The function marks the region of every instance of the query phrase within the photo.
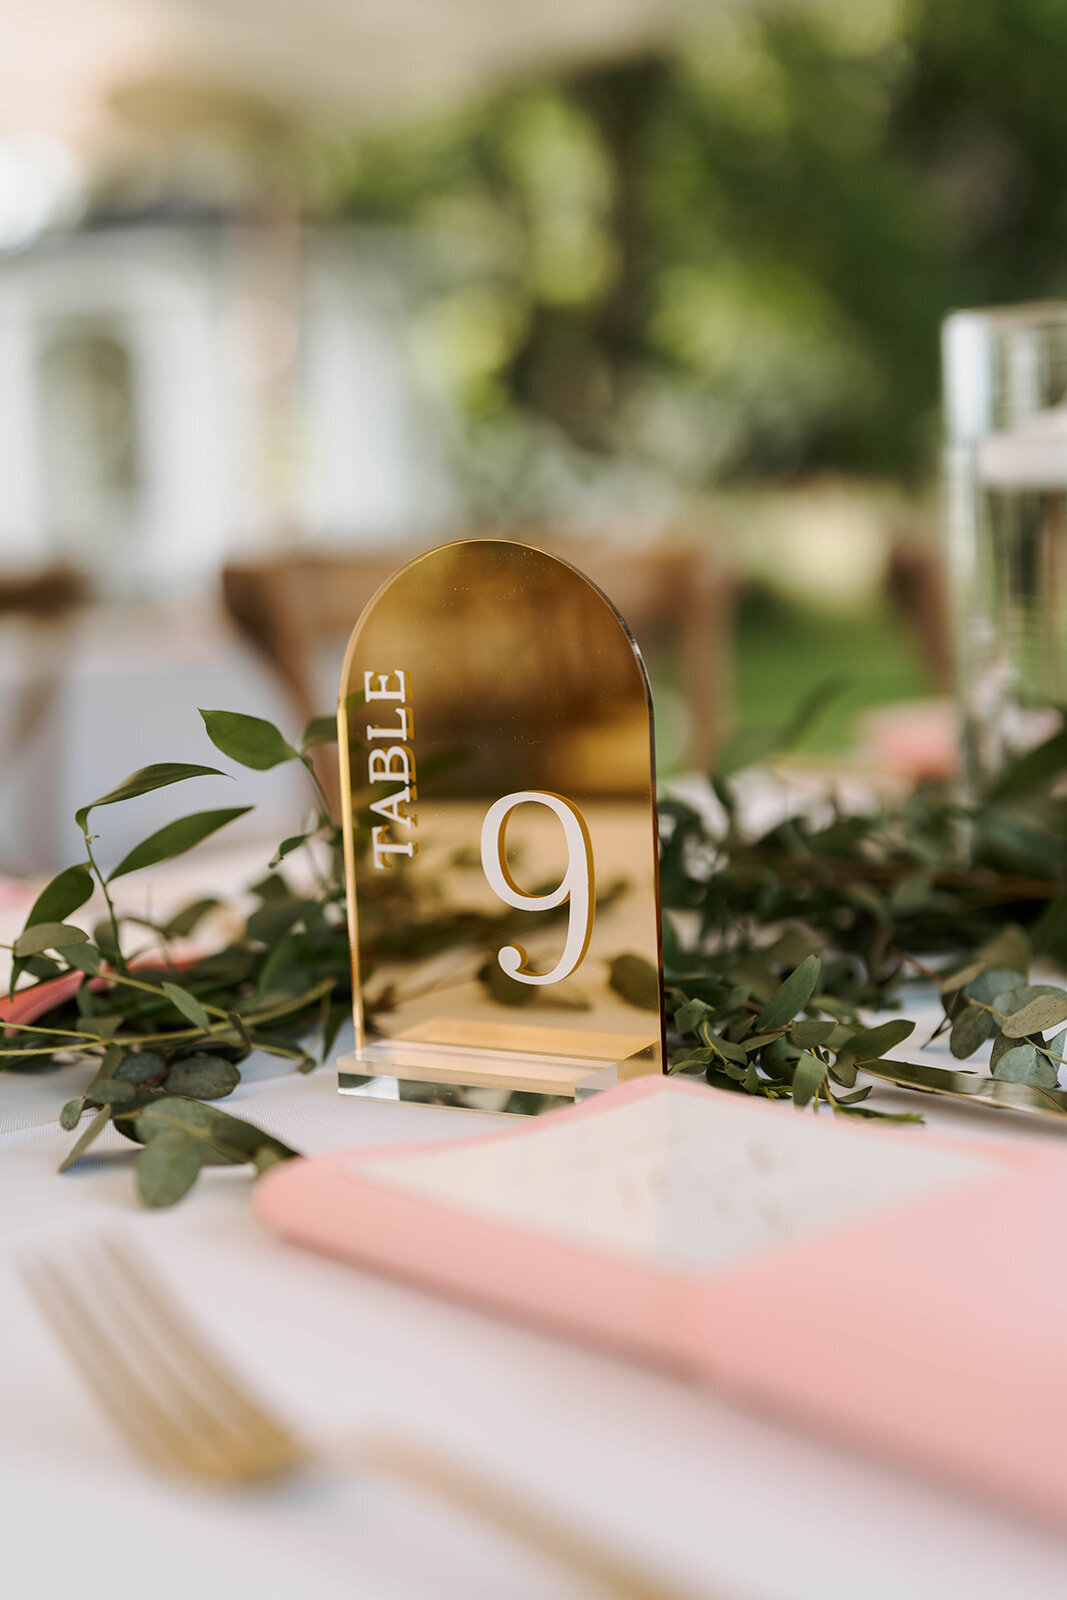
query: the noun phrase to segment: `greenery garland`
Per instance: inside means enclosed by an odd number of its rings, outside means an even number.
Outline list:
[[[928,962],[951,957],[954,970],[940,980],[952,1055],[965,1059],[993,1037],[992,1075],[1044,1090],[1055,1085],[1066,1036],[1043,1037],[1067,1018],[1067,990],[1027,981],[1032,954],[1067,967],[1067,804],[1058,787],[1067,762],[1067,729],[1015,763],[977,803],[965,808],[948,792],[921,786],[901,803],[859,816],[836,809],[819,821],[796,816],[752,839],[743,830],[735,788],[736,773],[794,740],[817,708],[813,702],[785,729],[749,732],[728,750],[711,782],[723,810],[720,824],[676,799],[661,803],[661,874],[671,1070],[701,1074],[713,1085],[855,1116],[885,1116],[867,1106],[857,1076],[914,1031],[903,1017],[867,1027],[861,1011],[895,1004],[909,978],[933,976]],[[107,1125],[142,1147],[135,1170],[140,1194],[153,1207],[182,1198],[206,1164],[253,1165],[259,1171],[298,1152],[217,1106],[240,1082],[239,1063],[253,1050],[267,1051],[306,1071],[328,1058],[352,1003],[341,839],[316,776],[311,751],[336,739],[333,718],[315,718],[294,746],[269,722],[235,712],[201,712],[211,743],[229,759],[257,771],[299,762],[307,773],[315,805],[307,828],[278,845],[241,932],[226,948],[183,964],[174,958],[173,941],[190,935],[218,901],[199,898],[165,923],[117,914],[109,888],[115,879],[175,857],[213,835],[249,808],[207,811],[180,818],[147,837],[106,874],[95,857],[91,812],[219,769],[173,762],[148,766],[76,813],[87,855],[44,887],[14,944],[10,994],[0,1005],[0,1067],[13,1069],[94,1059],[98,1071],[85,1092],[62,1107],[61,1123],[71,1131],[89,1117],[60,1170],[75,1163]],[[412,939],[406,875],[387,874],[364,916],[364,945],[371,962],[413,959],[459,944],[491,953],[508,934],[510,918],[471,911],[421,919]],[[658,1005],[658,977],[640,957],[614,960],[608,980],[621,997],[640,1008]],[[281,866],[297,850],[311,851],[316,892],[294,889]],[[489,960],[479,974],[494,999],[525,1004],[530,991],[502,984]],[[89,930],[70,920],[100,888],[107,914]],[[385,986],[368,1000],[370,1019],[396,1002]]]

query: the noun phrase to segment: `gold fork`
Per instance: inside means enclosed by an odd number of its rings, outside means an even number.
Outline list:
[[[167,1471],[237,1485],[285,1475],[313,1462],[313,1452],[258,1400],[211,1347],[189,1317],[147,1266],[108,1241],[82,1253],[79,1277],[51,1260],[25,1266],[22,1273],[37,1305],[106,1412],[140,1454]],[[404,1482],[494,1527],[618,1600],[687,1600],[676,1587],[623,1561],[588,1536],[470,1468],[434,1450],[399,1437],[382,1435],[365,1437],[358,1446],[355,1465]],[[93,1292],[84,1288],[81,1277],[92,1279]]]

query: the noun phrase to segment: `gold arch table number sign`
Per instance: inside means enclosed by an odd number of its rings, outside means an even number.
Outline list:
[[[528,1115],[581,1099],[626,1079],[665,1070],[662,984],[637,1007],[610,983],[618,956],[635,954],[661,973],[652,706],[647,677],[636,642],[602,591],[565,561],[511,540],[465,540],[432,550],[402,567],[371,600],[351,635],[339,688],[339,751],[354,999],[355,1049],[338,1062],[342,1093]]]

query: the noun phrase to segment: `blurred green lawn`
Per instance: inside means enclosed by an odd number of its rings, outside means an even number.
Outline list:
[[[734,625],[733,702],[732,730],[785,724],[812,692],[833,680],[839,680],[842,690],[827,703],[793,750],[820,757],[846,753],[854,745],[858,716],[877,706],[938,693],[912,634],[899,614],[880,601],[871,603],[851,614],[809,609],[761,589],[750,590],[741,603]],[[649,664],[654,700],[660,690],[668,690],[673,699],[679,693],[678,659],[653,651]]]
[[[936,692],[912,634],[899,615],[880,602],[852,615],[803,609],[762,591],[745,597],[735,627],[735,728],[773,724],[784,720],[812,691],[833,678],[842,679],[842,691],[825,708],[796,748],[817,755],[837,754],[848,749],[854,740],[856,717],[869,708]]]

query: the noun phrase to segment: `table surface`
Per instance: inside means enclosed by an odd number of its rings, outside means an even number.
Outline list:
[[[176,1600],[225,1588],[231,1600],[301,1595],[327,1600],[589,1600],[593,1593],[504,1541],[385,1479],[321,1471],[266,1490],[223,1493],[165,1481],[138,1463],[103,1418],[27,1295],[19,1267],[45,1255],[70,1259],[82,1243],[106,1236],[138,1243],[195,1317],[269,1402],[313,1441],[353,1439],[369,1428],[399,1432],[459,1456],[593,1531],[619,1553],[642,1557],[695,1596],[755,1600],[1061,1600],[1067,1592],[1067,1541],[727,1402],[710,1391],[293,1248],[267,1232],[251,1216],[249,1176],[236,1170],[209,1170],[186,1203],[155,1214],[138,1204],[132,1177],[133,1148],[108,1131],[72,1172],[54,1172],[72,1139],[57,1126],[58,1108],[87,1080],[84,1066],[0,1077],[0,1300],[5,1356],[0,1366],[0,1567],[6,1592],[26,1600],[69,1593],[112,1600]],[[495,1129],[495,1120],[465,1113],[339,1097],[329,1066],[307,1077],[277,1074],[277,1063],[255,1056],[228,1106],[303,1151],[449,1140]],[[950,1138],[1062,1139],[1058,1125],[879,1087],[875,1104],[926,1111],[928,1128]],[[840,1328],[813,1383],[832,1383],[834,1364],[865,1360]],[[902,1056],[946,1062],[941,1044]]]

